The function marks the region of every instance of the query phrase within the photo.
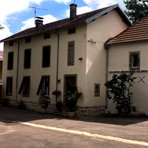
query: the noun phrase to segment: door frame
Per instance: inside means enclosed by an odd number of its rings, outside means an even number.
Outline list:
[[[64,93],[63,98],[63,102],[65,102],[66,98],[66,93],[65,95],[66,89],[66,80],[65,82],[67,76],[68,77],[75,77],[76,81],[76,87],[77,85],[77,74],[64,74],[64,84],[63,95]]]

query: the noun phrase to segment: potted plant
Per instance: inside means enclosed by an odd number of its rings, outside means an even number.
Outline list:
[[[49,103],[50,105],[50,100],[49,96],[41,96],[39,99],[39,103],[41,107],[42,108],[46,111],[48,107]]]
[[[81,97],[82,93],[77,91],[77,89],[75,88],[72,89],[66,92],[66,103],[65,101],[66,105],[67,112],[69,117],[74,117],[75,116],[75,112],[77,108],[77,105],[76,107],[78,99]]]

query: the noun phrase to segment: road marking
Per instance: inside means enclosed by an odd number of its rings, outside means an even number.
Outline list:
[[[56,131],[61,132],[72,134],[79,135],[83,135],[85,136],[98,138],[112,141],[121,142],[123,143],[136,145],[147,146],[148,148],[148,142],[133,140],[126,139],[117,137],[109,136],[102,135],[98,134],[95,134],[83,131],[73,130],[63,128],[59,128],[50,126],[48,126],[37,124],[26,122],[22,122],[23,125],[27,125],[28,126],[40,128],[45,129]]]

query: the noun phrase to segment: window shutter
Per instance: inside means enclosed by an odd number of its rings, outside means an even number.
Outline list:
[[[74,65],[74,61],[75,47],[75,43],[76,42],[72,41],[68,43],[68,60],[67,58],[68,62],[67,60],[68,64],[67,62],[68,66],[70,66]]]
[[[129,68],[131,71],[132,67],[132,53],[129,53]]]

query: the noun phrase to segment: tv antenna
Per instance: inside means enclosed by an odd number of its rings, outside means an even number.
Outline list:
[[[41,8],[33,6],[30,6],[28,7],[34,10],[34,18],[38,17],[37,16],[37,10],[49,10],[45,8]]]

